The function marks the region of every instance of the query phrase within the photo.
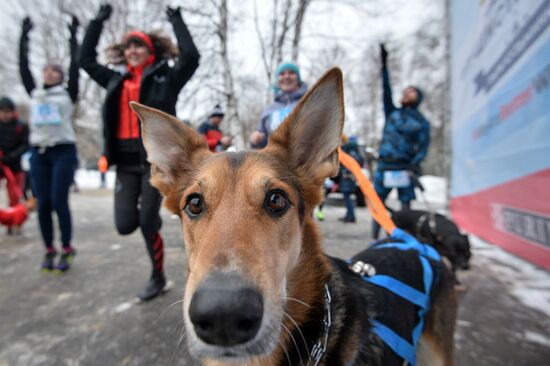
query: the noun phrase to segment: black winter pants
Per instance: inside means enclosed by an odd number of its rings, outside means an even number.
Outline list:
[[[150,169],[134,170],[117,169],[114,206],[115,214],[115,224],[118,232],[122,235],[127,235],[132,233],[139,227],[145,240],[148,253],[150,257],[153,269],[152,274],[153,277],[163,274],[163,242],[159,231],[161,227],[160,207],[161,207],[162,198],[158,190],[149,184],[150,176]]]

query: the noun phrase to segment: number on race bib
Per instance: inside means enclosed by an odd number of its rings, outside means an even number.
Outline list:
[[[32,125],[40,126],[41,125],[61,125],[61,116],[58,105],[52,104],[34,104],[31,110],[31,116],[30,120]]]
[[[408,170],[402,170],[394,171],[388,170],[384,171],[383,182],[384,187],[389,188],[404,188],[410,186],[411,182],[410,181],[410,176]]]

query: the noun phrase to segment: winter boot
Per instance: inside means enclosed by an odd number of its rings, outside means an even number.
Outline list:
[[[151,277],[145,287],[137,296],[142,301],[147,301],[152,299],[165,292],[166,286],[166,279],[163,273],[161,274]]]

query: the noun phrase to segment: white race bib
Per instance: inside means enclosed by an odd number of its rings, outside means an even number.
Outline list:
[[[41,103],[39,104],[35,104],[32,106],[30,120],[32,125],[40,126],[41,125],[61,125],[61,114],[58,106],[54,104]]]
[[[383,183],[384,187],[389,188],[404,188],[410,186],[411,182],[409,172],[406,170],[384,170]]]

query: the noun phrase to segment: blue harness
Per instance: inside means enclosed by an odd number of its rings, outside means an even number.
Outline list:
[[[425,315],[429,309],[430,301],[429,295],[433,282],[433,272],[428,260],[431,259],[437,261],[441,260],[439,253],[431,246],[418,242],[414,237],[397,228],[393,230],[391,237],[403,241],[403,243],[387,243],[374,246],[373,249],[388,248],[393,248],[403,250],[417,250],[423,269],[423,276],[424,292],[419,291],[412,287],[392,277],[385,275],[362,276],[363,280],[386,289],[419,307],[418,314],[419,321],[413,329],[412,338],[412,344],[385,325],[375,320],[372,321],[374,333],[383,340],[383,342],[410,365],[416,366],[416,350],[424,325],[424,319]]]

